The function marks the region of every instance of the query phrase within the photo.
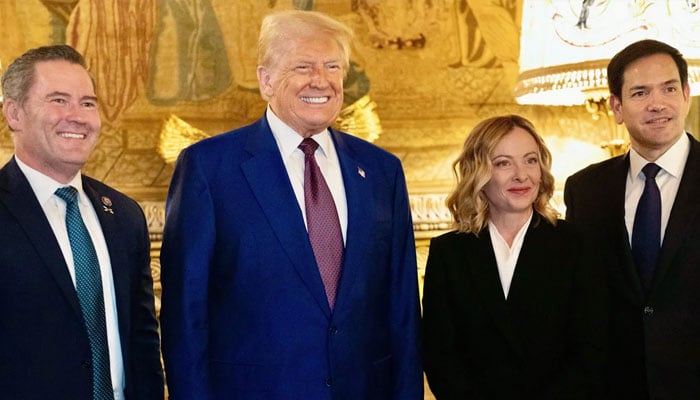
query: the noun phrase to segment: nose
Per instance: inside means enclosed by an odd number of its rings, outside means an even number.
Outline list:
[[[649,98],[648,107],[647,107],[649,111],[656,112],[661,111],[665,109],[665,105],[663,101],[662,102],[662,97],[658,92],[654,91],[650,94]]]
[[[513,175],[513,180],[517,182],[522,182],[526,181],[528,177],[526,169],[523,165],[516,164],[514,168]]]
[[[311,83],[312,86],[318,88],[324,88],[328,86],[329,78],[329,73],[324,69],[326,68],[315,68],[312,76]]]
[[[71,103],[67,109],[65,117],[68,121],[79,123],[85,123],[87,117],[86,116],[87,111],[78,103]]]

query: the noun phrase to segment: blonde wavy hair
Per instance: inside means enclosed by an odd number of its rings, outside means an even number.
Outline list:
[[[482,121],[475,126],[468,136],[463,146],[462,152],[453,164],[453,169],[457,182],[455,190],[448,196],[446,203],[455,221],[455,229],[461,232],[477,234],[488,225],[489,213],[488,201],[483,191],[484,186],[488,183],[492,175],[492,164],[491,159],[495,148],[502,138],[517,127],[524,129],[533,137],[537,145],[541,171],[541,178],[538,194],[534,202],[534,210],[551,223],[555,225],[559,214],[549,203],[554,191],[554,178],[551,172],[552,155],[530,121],[518,115],[506,115],[490,118]]]

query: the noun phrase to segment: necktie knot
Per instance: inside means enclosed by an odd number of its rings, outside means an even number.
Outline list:
[[[72,186],[65,186],[67,187],[62,187],[56,190],[55,194],[62,199],[68,204],[75,203],[77,200],[77,189]]]
[[[303,151],[306,157],[313,156],[316,150],[319,146],[319,144],[314,140],[310,138],[305,138],[298,147]]]
[[[660,166],[654,163],[648,163],[641,169],[644,174],[647,180],[650,179],[654,179],[659,172],[660,172],[661,168]]]

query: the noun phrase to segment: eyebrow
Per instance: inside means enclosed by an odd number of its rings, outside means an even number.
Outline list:
[[[51,92],[46,95],[46,98],[55,97],[53,96],[68,97],[72,97],[69,93],[65,92],[57,91],[53,91],[55,92]],[[80,101],[91,100],[97,102],[98,100],[97,96],[93,96],[89,95],[90,96],[84,96],[80,97]]]
[[[633,86],[628,89],[629,91],[648,88],[652,86],[657,86],[654,84],[643,84],[639,85]],[[680,84],[680,80],[678,79],[672,79],[661,83],[662,86],[676,84]]]
[[[493,156],[492,159],[493,160],[499,157],[514,158],[515,158],[515,156],[502,154],[497,154]],[[530,151],[530,152],[523,154],[522,158],[523,157],[526,157],[532,155],[538,155],[538,151]]]

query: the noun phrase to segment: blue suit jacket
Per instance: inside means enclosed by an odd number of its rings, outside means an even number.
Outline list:
[[[0,172],[0,398],[29,400],[54,398],[79,399],[92,398],[92,374],[89,342],[76,292],[63,256],[49,223],[28,182],[13,158]],[[137,203],[118,192],[84,175],[83,186],[95,209],[108,247],[112,269],[125,374],[127,399],[163,399],[163,380],[150,270],[148,234],[144,216]],[[113,214],[103,210],[102,195],[111,199]]]
[[[265,117],[251,125],[195,144],[181,153],[170,187],[161,257],[163,293],[161,317],[164,355],[169,392],[172,399],[422,399],[423,390],[418,337],[419,311],[413,231],[403,173],[397,158],[371,144],[341,132],[331,132],[339,158],[347,198],[348,224],[343,266],[334,311],[329,308],[301,212],[278,149]]]

